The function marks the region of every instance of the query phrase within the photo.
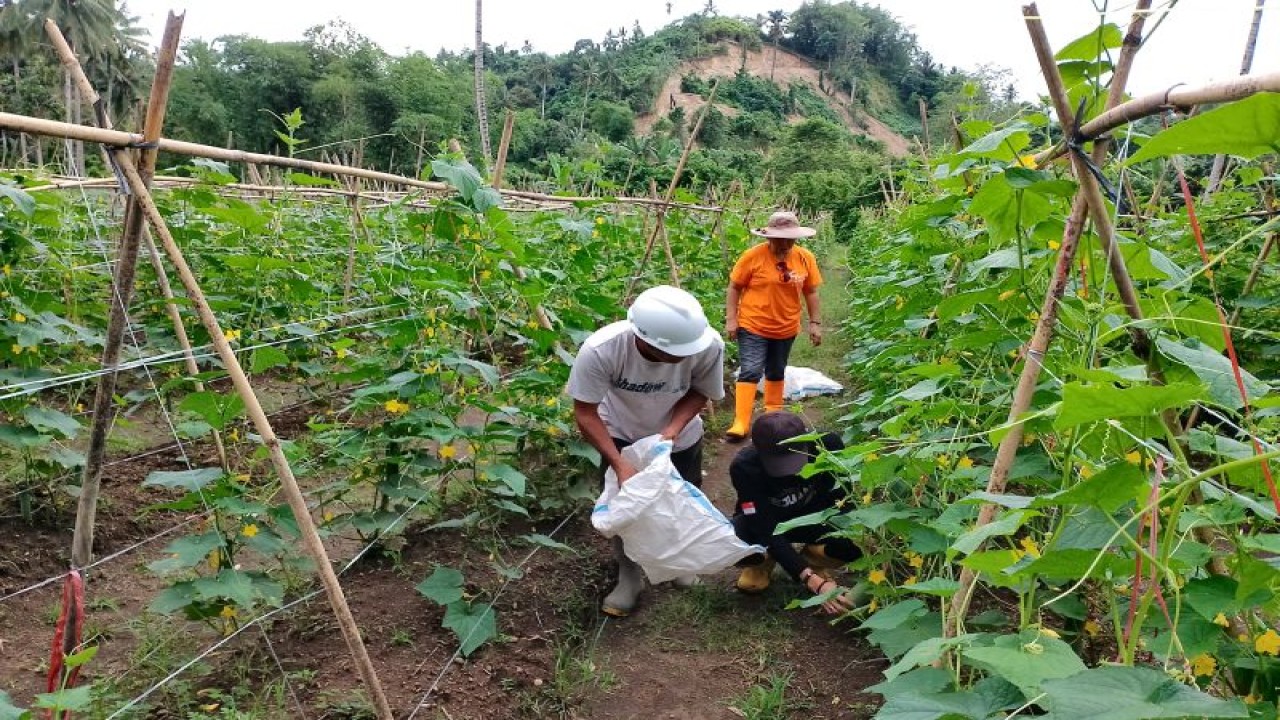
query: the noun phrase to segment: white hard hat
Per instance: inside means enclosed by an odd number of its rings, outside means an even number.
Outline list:
[[[690,293],[675,287],[663,285],[647,289],[637,297],[628,310],[628,318],[636,335],[646,342],[665,353],[679,357],[687,357],[698,353],[710,346],[718,337],[718,333],[711,328],[700,304]]]

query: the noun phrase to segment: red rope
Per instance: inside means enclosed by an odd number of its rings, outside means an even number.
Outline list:
[[[57,623],[51,649],[50,666],[47,681],[47,692],[52,693],[75,686],[80,670],[79,666],[71,668],[64,673],[65,658],[77,651],[82,641],[84,610],[84,589],[82,577],[77,570],[71,570],[67,575],[63,590],[61,609]],[[70,710],[58,714],[63,718],[70,718]],[[54,711],[50,710],[45,717],[54,718]]]
[[[1180,163],[1174,162],[1186,206],[1189,222],[1209,281],[1220,326],[1235,382],[1242,401],[1244,418],[1249,422],[1252,418],[1252,411],[1237,355],[1232,338],[1229,322],[1225,313],[1214,281],[1210,258],[1207,252],[1201,228],[1198,221],[1190,188]],[[1261,468],[1272,501],[1278,515],[1280,515],[1280,496],[1267,459],[1262,459]],[[1256,457],[1265,453],[1255,434],[1250,433],[1250,438]]]

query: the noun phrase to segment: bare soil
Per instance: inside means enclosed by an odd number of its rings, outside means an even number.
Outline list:
[[[804,58],[781,48],[766,45],[759,49],[747,51],[744,64],[741,44],[727,40],[723,45],[725,52],[707,57],[684,62],[672,73],[656,97],[652,111],[636,118],[636,132],[641,135],[651,132],[655,123],[676,107],[684,108],[686,118],[707,103],[700,95],[681,92],[681,78],[688,73],[707,79],[722,77],[731,79],[741,67],[754,76],[771,79],[777,84],[784,87],[794,82],[808,85],[816,93],[827,98],[828,103],[841,117],[851,132],[869,137],[883,143],[887,152],[896,157],[906,156],[912,151],[909,141],[869,113],[859,110],[856,114],[850,110],[855,107],[853,99],[844,91],[828,92],[819,89],[819,69]],[[730,117],[738,115],[737,109],[716,103],[716,108]],[[793,117],[790,122],[798,122],[801,118]]]

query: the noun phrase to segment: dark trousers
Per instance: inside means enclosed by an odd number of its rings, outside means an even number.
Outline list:
[[[684,450],[673,452],[671,457],[673,465],[682,478],[696,487],[701,487],[702,481],[702,468],[703,442],[701,437],[695,444]],[[615,445],[619,451],[632,444],[631,442],[613,438]],[[601,468],[603,482],[603,472],[608,466],[602,459]]]
[[[822,537],[836,528],[824,524],[817,524],[792,529],[780,536],[789,543],[818,544],[823,545],[827,556],[845,562],[851,562],[862,557],[861,549],[851,541],[845,538],[826,538]],[[750,531],[744,515],[738,514],[731,519],[737,536],[747,543],[768,547],[775,536],[769,537],[758,537]],[[741,566],[758,564],[764,560],[764,555],[752,555],[737,564]]]
[[[741,382],[757,382],[763,377],[768,380],[780,381],[784,379],[785,370],[795,336],[785,339],[769,339],[740,328],[737,334],[740,367],[737,380]]]

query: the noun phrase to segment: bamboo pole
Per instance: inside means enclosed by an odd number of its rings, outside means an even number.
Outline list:
[[[227,340],[193,273],[127,153],[117,150],[117,163],[155,233],[160,239],[165,251],[176,270],[200,319],[210,336],[213,345],[269,454],[298,527],[305,551],[311,556],[350,651],[381,720],[390,720],[393,716],[340,584],[318,533],[305,499],[282,447],[234,351]]]
[[[496,189],[502,185],[504,173],[515,121],[515,113],[508,107],[505,116],[503,130],[500,140],[497,158],[493,173],[492,186]]]
[[[636,284],[651,255],[659,233],[664,229],[667,209],[672,206],[671,202],[704,119],[712,107],[721,81],[717,78],[710,91],[706,102],[686,142],[662,202],[654,204],[658,208],[655,226],[648,239],[643,256],[637,266],[636,272],[628,283],[627,290],[622,302],[624,306],[629,305]],[[674,258],[672,261],[674,274]]]
[[[236,150],[162,138],[157,141],[159,151],[186,156],[201,157],[237,163],[249,163],[300,170],[313,173],[362,178],[397,186],[419,188],[444,193],[452,192],[454,188],[442,182],[419,180],[389,173],[309,160]],[[0,112],[0,129],[47,137],[83,140],[110,146],[135,147],[145,142],[140,134],[105,129]],[[564,196],[517,190],[503,190],[503,195],[519,199],[564,203],[603,201],[626,204],[673,207],[691,210],[713,212],[720,209],[704,205],[626,196],[593,197],[587,196]]]
[[[218,353],[259,434],[268,450],[297,523],[305,548],[314,560],[344,636],[381,720],[391,720],[393,716],[344,595],[310,514],[310,510],[279,442],[262,407],[193,274],[153,200],[143,175],[125,147],[113,147],[111,151],[116,166],[122,173],[141,217],[148,222],[159,237]],[[83,97],[96,97],[76,59],[55,25],[47,23],[46,28],[62,60],[88,93]],[[153,113],[149,107],[149,116],[162,121],[163,112]],[[105,115],[99,111],[99,121],[106,122]]]
[[[1168,107],[1186,108],[1201,105],[1228,102],[1245,98],[1261,92],[1280,92],[1280,71],[1266,74],[1244,76],[1216,82],[1194,88],[1173,87],[1168,90],[1147,95],[1119,105],[1099,115],[1080,127],[1076,135],[1076,141],[1083,142],[1093,140],[1121,126],[1157,113]],[[1063,143],[1035,155],[1035,163],[1042,167],[1067,152]]]
[[[1250,26],[1240,68],[1239,75],[1246,75],[1251,71],[1256,44],[1265,5],[1265,0],[1257,0]],[[1217,191],[1224,173],[1227,158],[1225,154],[1217,154],[1215,158],[1201,200],[1203,201]]]
[[[126,210],[125,222],[110,290],[108,323],[101,360],[102,367],[108,371],[101,376],[96,386],[91,426],[72,542],[72,567],[82,570],[92,562],[93,535],[102,469],[105,458],[107,437],[115,418],[114,396],[124,335],[134,287],[142,227],[140,214],[131,200]],[[110,122],[100,98],[85,76],[69,45],[54,22],[46,19],[44,28],[64,68],[68,81],[74,83],[81,100],[89,103],[95,108],[94,119],[100,125],[109,130]],[[173,66],[171,56],[167,61],[162,48],[147,114],[147,128],[158,136]],[[167,28],[165,39],[171,43],[169,47],[175,54],[177,40]]]
[[[1083,166],[1081,158],[1073,157],[1082,184],[1075,197],[1066,223],[1053,278],[1047,289],[1033,335],[1025,351],[1025,362],[1014,393],[1007,422],[1009,430],[999,443],[986,490],[992,494],[1003,494],[1023,433],[1023,416],[1029,410],[1044,358],[1056,326],[1061,300],[1068,282],[1090,205],[1082,178],[1092,178],[1087,171],[1079,173]],[[1110,106],[1122,99],[1131,65],[1138,49],[1149,0],[1140,0],[1135,10],[1118,59],[1107,101]],[[1061,98],[1066,93],[1048,45],[1038,7],[1033,3],[1023,7],[1024,18],[1052,97]],[[976,586],[977,575],[968,567],[961,569],[958,589],[952,600],[949,617],[944,620],[944,632],[951,638],[958,634]],[[982,506],[975,527],[988,526],[994,519],[1000,507],[989,503]],[[1074,133],[1073,117],[1069,111],[1060,115],[1059,120],[1067,137]],[[1095,152],[1105,153],[1105,148],[1095,148]]]

